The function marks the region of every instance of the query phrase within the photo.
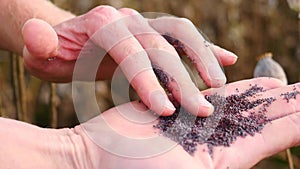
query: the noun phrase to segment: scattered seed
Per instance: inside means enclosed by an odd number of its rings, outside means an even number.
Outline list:
[[[169,81],[169,77],[167,75],[162,69],[155,65],[152,65],[153,70],[155,74],[159,80],[161,84],[164,88],[168,88],[167,87]]]
[[[205,40],[203,42],[205,46],[205,47],[209,47],[210,46],[210,42],[209,42]]]
[[[183,43],[177,39],[176,39],[170,35],[168,34],[164,34],[166,35],[162,35],[176,50],[179,55],[185,55],[185,47]]]
[[[280,95],[281,97],[282,95],[283,99],[287,101],[288,104],[290,100],[291,99],[296,99],[297,95],[300,94],[300,92],[295,89],[297,88],[294,88],[293,91],[284,93]]]
[[[267,108],[271,103],[275,101],[275,98],[271,97],[262,99],[253,100],[253,96],[258,93],[264,92],[263,88],[256,85],[251,85],[249,89],[242,93],[230,95],[226,97],[216,94],[204,96],[215,108],[214,113],[210,116],[205,118],[193,116],[184,109],[178,106],[175,112],[172,116],[160,116],[158,122],[154,127],[160,130],[161,134],[171,139],[181,145],[186,151],[192,155],[196,150],[197,144],[207,144],[208,152],[212,157],[213,153],[213,147],[218,146],[223,146],[228,147],[239,137],[245,137],[248,135],[253,136],[261,131],[266,124],[270,121],[265,114]],[[262,105],[262,109],[259,109],[259,113],[249,112],[252,109],[260,105]],[[246,111],[250,114],[246,116],[241,113]]]

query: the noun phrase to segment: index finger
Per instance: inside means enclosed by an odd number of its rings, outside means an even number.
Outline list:
[[[218,87],[223,86],[226,82],[226,77],[221,68],[219,64],[217,59],[213,53],[210,48],[210,44],[206,41],[196,28],[191,21],[183,18],[167,17],[160,17],[162,18],[151,19],[147,22],[158,32],[163,35],[167,38],[173,38],[177,39],[180,44],[185,52],[196,67],[201,76],[208,85],[212,87]]]
[[[190,76],[183,65],[177,53],[173,47],[158,33],[154,30],[148,25],[147,20],[138,13],[134,11],[127,9],[123,9],[122,11],[124,14],[132,19],[129,25],[129,29],[143,47],[147,53],[151,61],[152,66],[156,75],[161,82],[163,86],[169,90],[177,101],[191,113],[197,115],[202,116],[206,116],[212,113],[213,108],[209,102],[202,96],[198,89],[192,81]]]

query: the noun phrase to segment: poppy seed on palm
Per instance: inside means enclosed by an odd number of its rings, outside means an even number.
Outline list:
[[[159,132],[165,136],[176,142],[183,147],[183,149],[192,155],[196,150],[198,144],[206,144],[208,148],[208,151],[212,156],[213,152],[213,147],[218,146],[223,146],[228,147],[239,137],[244,137],[248,135],[252,136],[261,131],[266,124],[270,121],[265,114],[266,108],[276,99],[272,97],[260,99],[254,99],[254,95],[258,93],[264,92],[263,88],[253,84],[248,90],[238,94],[233,94],[226,97],[216,94],[204,96],[215,108],[215,110],[211,116],[203,118],[194,116],[181,107],[178,107],[173,115],[169,116],[160,116],[157,124],[153,126],[161,131]],[[262,105],[258,114],[250,111],[259,106]],[[243,114],[245,111],[248,115]]]
[[[283,93],[279,96],[283,97],[283,99],[287,101],[288,104],[290,100],[291,99],[296,99],[296,98],[298,94],[299,96],[300,92],[295,89],[297,88],[294,88],[293,91],[284,93]]]

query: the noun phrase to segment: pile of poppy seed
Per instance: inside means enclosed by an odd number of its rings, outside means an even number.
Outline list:
[[[239,93],[237,88],[237,94],[233,94],[226,97],[216,94],[204,97],[214,106],[215,109],[212,115],[205,118],[193,116],[193,115],[181,107],[177,107],[176,112],[171,116],[160,116],[158,122],[154,127],[160,130],[161,134],[180,144],[186,151],[192,155],[196,150],[197,144],[207,144],[208,151],[212,156],[213,152],[213,147],[218,146],[223,146],[228,147],[239,137],[244,137],[248,135],[252,136],[261,131],[266,124],[270,121],[265,114],[266,113],[266,109],[271,103],[275,101],[274,97],[255,99],[255,95],[264,91],[263,88],[256,85],[251,85],[248,90],[242,93]],[[258,111],[254,112],[255,107]]]

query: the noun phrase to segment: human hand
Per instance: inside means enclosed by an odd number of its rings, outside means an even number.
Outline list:
[[[179,145],[165,137],[158,135],[158,131],[153,126],[157,121],[147,121],[152,119],[153,115],[142,103],[134,102],[122,105],[109,110],[105,112],[101,115],[73,129],[43,129],[35,127],[31,125],[10,120],[1,119],[0,128],[1,143],[0,146],[1,151],[0,162],[2,166],[7,167],[24,169],[27,168],[92,168],[117,169],[122,168],[127,169],[153,168],[164,169],[169,168],[184,169],[203,168],[207,169],[212,168],[249,168],[259,161],[266,157],[270,156],[287,148],[300,145],[300,131],[299,126],[300,98],[299,96],[287,102],[280,94],[294,90],[300,91],[300,83],[288,86],[282,86],[282,83],[277,80],[265,78],[254,79],[237,82],[226,85],[226,95],[233,94],[247,90],[250,84],[263,86],[266,91],[258,94],[253,99],[276,97],[276,100],[267,109],[267,116],[273,120],[264,127],[261,133],[257,133],[253,136],[240,137],[229,147],[214,147],[213,158],[206,149],[206,145],[198,145],[197,150],[194,155],[190,155]],[[220,89],[211,89],[203,92],[203,94],[211,94]],[[254,110],[257,114],[258,109]]]
[[[197,151],[192,156],[188,153],[179,145],[175,146],[167,141],[163,140],[159,142],[152,141],[148,142],[143,140],[155,137],[159,132],[152,128],[158,122],[154,121],[151,123],[144,124],[146,118],[140,116],[146,108],[142,105],[138,103],[132,103],[134,106],[126,104],[111,110],[103,114],[103,119],[111,127],[114,132],[124,136],[142,140],[140,144],[135,140],[128,142],[115,136],[107,134],[108,138],[113,138],[112,143],[108,145],[105,141],[101,141],[100,134],[94,131],[96,130],[106,134],[107,132],[101,124],[100,128],[96,119],[84,124],[81,127],[89,136],[93,142],[103,147],[110,152],[101,157],[105,159],[104,169],[105,168],[114,164],[112,168],[143,168],[176,168],[180,169],[189,168],[206,168],[249,168],[253,166],[262,159],[275,154],[287,148],[300,145],[299,115],[300,109],[299,105],[300,101],[300,94],[295,100],[292,96],[288,102],[282,94],[287,92],[296,91],[300,91],[300,83],[286,86],[281,82],[275,79],[262,78],[254,79],[237,82],[226,85],[223,89],[210,89],[202,92],[205,95],[210,95],[216,93],[225,94],[225,96],[242,93],[249,89],[250,85],[254,85],[263,86],[264,91],[256,94],[249,99],[257,100],[271,97],[277,99],[268,107],[261,107],[266,109],[266,115],[272,121],[263,128],[262,133],[257,133],[253,136],[239,137],[233,143],[230,147],[214,147],[212,156],[205,144],[197,146]],[[140,159],[141,156],[137,156],[131,159],[126,157],[138,154],[146,157],[150,151],[153,155],[160,154],[155,150],[161,150],[161,154],[153,157]],[[259,106],[246,111],[245,114],[252,112],[260,114]],[[119,148],[122,146],[129,146],[125,149]],[[123,155],[123,158],[117,155]],[[114,139],[118,140],[115,143]]]
[[[182,63],[178,54],[172,45],[167,42],[168,39],[179,50],[187,54],[206,83],[213,87],[219,87],[226,83],[226,78],[219,65],[218,61],[224,66],[234,64],[237,58],[234,54],[212,44],[208,44],[189,20],[181,18],[167,17],[147,20],[134,10],[125,8],[118,10],[108,6],[99,6],[85,14],[74,18],[57,25],[53,28],[42,20],[32,19],[25,23],[22,31],[24,39],[25,45],[23,52],[24,60],[26,66],[32,74],[44,80],[59,82],[71,82],[75,63],[84,48],[88,41],[106,50],[111,57],[104,57],[96,75],[96,79],[107,79],[112,77],[115,68],[119,65],[143,102],[151,109],[159,114],[165,115],[169,115],[173,113],[175,109],[156,77],[153,71],[153,65],[156,70],[164,73],[162,76],[166,77],[165,86],[181,104],[190,112],[196,115],[205,116],[209,115],[213,110],[211,104],[207,102],[193,83],[190,77]],[[84,72],[82,67],[82,74],[88,77],[92,74],[88,68]],[[167,40],[160,35],[166,35]],[[180,40],[180,43],[172,38]]]

